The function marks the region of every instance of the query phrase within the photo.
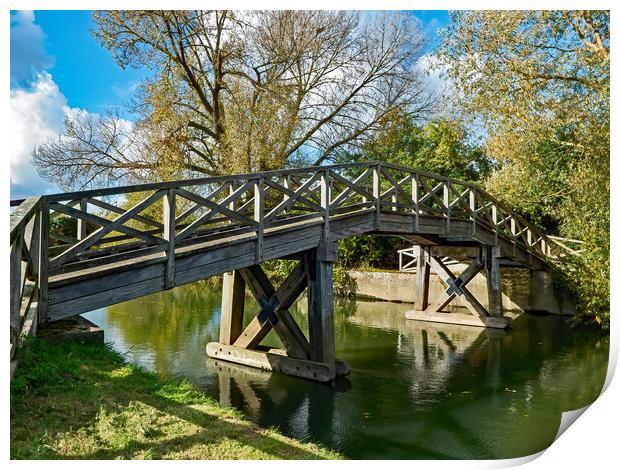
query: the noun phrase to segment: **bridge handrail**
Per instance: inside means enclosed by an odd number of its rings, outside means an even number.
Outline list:
[[[344,169],[361,167],[365,167],[378,162],[357,162],[351,163],[275,170],[253,173],[236,174],[232,175],[213,176],[180,180],[120,186],[105,188],[62,193],[57,193],[41,196],[50,202],[56,202],[89,197],[111,196],[130,193],[190,186],[200,186],[227,182],[233,180],[237,180],[267,178],[288,175],[303,174],[328,170],[333,169]]]
[[[162,255],[166,257],[166,286],[174,285],[175,249],[206,237],[220,237],[222,231],[237,236],[254,236],[256,240],[256,262],[262,261],[262,241],[266,230],[297,222],[322,223],[323,237],[329,237],[330,222],[341,215],[374,214],[374,226],[378,231],[381,219],[392,214],[411,216],[416,232],[423,223],[443,224],[445,236],[449,234],[451,224],[457,224],[463,230],[463,221],[470,223],[472,237],[481,226],[493,233],[496,241],[501,238],[524,250],[532,256],[550,262],[566,253],[573,254],[565,241],[547,236],[509,208],[472,183],[379,161],[372,161],[278,170],[254,173],[131,185],[48,195],[10,202],[16,208],[11,217],[11,318],[17,332],[25,316],[21,304],[26,295],[27,280],[38,290],[39,311],[45,320],[48,274],[63,273],[67,269],[96,267],[102,256],[108,262],[133,256]],[[119,207],[107,201],[106,196],[126,195],[131,193],[146,193],[146,197],[129,208]],[[75,234],[50,229],[50,221],[57,217],[69,218],[75,225]]]
[[[350,170],[356,168],[369,168],[376,167],[408,173],[415,174],[416,178],[425,177],[451,185],[460,185],[467,188],[472,192],[482,201],[492,204],[494,210],[499,209],[528,230],[529,236],[533,235],[537,241],[543,240],[546,248],[553,246],[557,248],[564,249],[558,243],[533,227],[525,219],[497,200],[484,190],[471,183],[428,172],[379,161],[371,161],[367,162],[361,162],[286,169],[244,174],[219,176],[154,183],[139,184],[55,194],[40,196],[49,202],[59,202],[63,201],[125,194],[137,192],[214,184],[241,180],[273,178],[305,174],[314,172]],[[11,201],[12,206],[25,200]],[[545,257],[551,254],[545,252]]]
[[[23,337],[33,332],[37,323],[38,275],[42,267],[42,259],[40,255],[41,233],[47,230],[41,230],[41,197],[32,197],[21,201],[10,217],[11,226],[10,233],[10,330],[11,360],[13,357],[17,346]]]

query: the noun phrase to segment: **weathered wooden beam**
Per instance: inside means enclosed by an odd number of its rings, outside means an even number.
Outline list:
[[[94,245],[106,235],[113,231],[118,231],[135,234],[137,236],[155,242],[159,242],[156,238],[125,226],[124,223],[131,219],[162,197],[164,192],[161,190],[150,195],[138,203],[121,215],[112,221],[96,217],[98,219],[105,221],[103,226],[80,241],[59,255],[54,258],[50,263],[54,266],[58,266],[67,260],[76,255],[81,251],[89,247]],[[67,207],[63,208],[59,203],[52,206],[57,210],[64,211],[71,216],[71,212],[77,213],[79,217],[87,218],[88,214],[81,211],[77,211]],[[95,218],[91,215],[90,218]]]
[[[460,286],[458,294],[462,303],[474,314],[484,318],[488,317],[489,315],[487,311],[484,307],[466,287]],[[455,285],[456,277],[443,263],[438,257],[431,256],[429,260],[431,267],[439,276],[446,285],[451,288]]]
[[[335,343],[333,297],[333,263],[337,258],[337,243],[322,243],[314,252],[309,254],[306,265],[308,280],[308,304],[310,347],[310,359],[328,365],[332,373],[332,378],[335,378]]]
[[[374,199],[375,207],[375,214],[374,221],[375,229],[379,228],[380,221],[381,207],[381,184],[380,180],[381,172],[381,164],[377,164],[373,169],[373,177],[372,190]]]
[[[243,320],[245,301],[245,282],[239,271],[224,273],[223,279],[222,300],[220,327],[220,343],[230,345],[234,343],[241,334],[243,327]]]
[[[239,271],[261,307],[261,312],[256,316],[239,336],[233,344],[238,347],[253,349],[257,347],[271,329],[273,328],[287,350],[290,357],[307,358],[309,353],[309,345],[307,340],[297,324],[290,314],[288,309],[306,287],[306,276],[301,263],[299,262],[280,287],[276,291],[260,266],[253,266]]]
[[[429,257],[429,247],[423,246],[419,246],[419,249],[417,259],[416,282],[416,295],[415,300],[416,308],[420,310],[425,310],[428,308],[429,296],[430,272]]]
[[[198,228],[219,213],[226,215],[229,219],[255,226],[256,222],[246,217],[238,211],[233,211],[228,208],[229,204],[252,187],[252,183],[248,182],[236,189],[233,193],[226,197],[220,202],[215,202],[186,190],[181,188],[177,188],[176,192],[179,196],[206,207],[210,209],[208,212],[202,215],[192,222],[180,232],[176,236],[178,242],[194,233]]]
[[[489,309],[488,310],[490,316],[499,317],[503,315],[501,283],[501,274],[499,262],[500,261],[501,251],[500,247],[496,246],[488,246],[485,250],[485,272],[487,284],[488,300]]]
[[[82,198],[80,201],[80,210],[87,212],[87,204],[89,204],[105,209],[118,214],[124,214],[125,209],[116,206],[107,202],[93,198]],[[137,221],[156,228],[159,232],[163,230],[163,224],[148,217],[137,214],[132,218]],[[78,226],[81,222],[85,226],[85,222],[78,218]],[[86,236],[85,232],[82,238]]]
[[[353,181],[350,181],[334,172],[332,172],[330,176],[335,180],[347,186],[346,188],[331,201],[331,208],[337,208],[342,203],[346,202],[352,192],[363,197],[364,202],[373,198],[372,193],[358,183],[369,176],[371,170],[370,168],[365,171]]]
[[[405,317],[409,320],[413,320],[430,322],[454,324],[492,328],[505,329],[510,327],[513,321],[508,317],[480,317],[476,315],[453,313],[419,312],[414,310],[405,312]]]
[[[465,259],[470,258],[476,258],[480,257],[481,252],[480,247],[476,246],[460,246],[440,245],[430,247],[430,254],[434,256],[441,257],[448,257],[457,260]]]
[[[455,281],[461,287],[466,286],[482,269],[485,265],[479,260],[474,260],[461,274]],[[426,309],[426,312],[431,313],[441,312],[457,295],[454,289],[449,288],[436,302],[435,304]]]
[[[27,224],[31,217],[39,208],[41,197],[37,196],[38,197],[31,197],[24,200],[10,216],[10,240],[12,241],[17,234],[24,230],[25,225]]]
[[[260,178],[254,183],[254,220],[256,224],[256,237],[257,235],[256,244],[256,264],[259,264],[263,259],[264,225],[265,204],[264,195],[264,179]]]
[[[39,295],[37,304],[38,306],[38,317],[37,322],[44,323],[47,319],[47,313],[49,298],[48,286],[49,274],[48,270],[49,260],[49,205],[46,200],[41,200],[40,213],[39,235],[38,239],[39,243],[38,276],[38,293]]]
[[[331,185],[330,175],[329,171],[325,171],[327,172],[322,173],[320,179],[321,202],[321,206],[323,213],[323,240],[327,241],[329,238],[330,228],[329,230],[330,216]]]
[[[87,235],[87,225],[84,219],[79,218],[77,221],[77,240],[83,240]],[[82,198],[80,201],[80,210],[87,213],[88,205],[88,198]]]
[[[13,240],[10,253],[10,267],[9,271],[10,283],[10,320],[11,340],[12,344],[16,339],[20,330],[20,309],[22,301],[22,290],[23,286],[22,277],[22,252],[23,236],[19,235]]]
[[[176,285],[175,278],[176,271],[175,264],[176,218],[176,196],[175,189],[169,189],[163,199],[163,206],[164,238],[167,242],[166,255],[166,266],[164,274],[164,289],[170,289]]]
[[[280,372],[285,374],[322,382],[328,382],[334,379],[335,369],[324,363],[308,360],[294,358],[284,355],[269,352],[257,351],[219,343],[209,343],[206,350],[208,355],[213,358],[219,359],[275,372]]]

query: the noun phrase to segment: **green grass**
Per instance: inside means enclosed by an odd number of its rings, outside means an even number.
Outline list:
[[[84,345],[73,342],[54,344],[42,339],[34,338],[29,340],[19,352],[20,364],[11,385],[11,436],[10,453],[12,459],[307,459],[340,458],[337,453],[309,443],[302,443],[281,435],[274,429],[262,429],[244,419],[238,411],[221,406],[185,381],[167,380],[128,363],[107,345]]]

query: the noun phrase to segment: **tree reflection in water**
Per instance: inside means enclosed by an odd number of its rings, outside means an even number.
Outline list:
[[[133,361],[164,374],[187,377],[226,406],[236,406],[261,426],[274,426],[293,437],[321,442],[355,458],[506,458],[531,454],[547,447],[557,432],[562,411],[580,408],[594,401],[604,383],[608,354],[608,336],[573,328],[563,318],[523,315],[515,320],[513,332],[506,332],[461,326],[404,320],[405,305],[347,300],[336,305],[337,356],[350,364],[354,372],[333,387],[210,359],[205,354],[206,343],[217,340],[219,333],[220,291],[200,282],[108,308],[89,317],[105,328],[106,338]],[[304,331],[308,331],[306,310],[303,300],[290,310]],[[246,323],[257,310],[256,304],[248,297]],[[270,346],[279,347],[278,339],[271,333],[265,340]]]

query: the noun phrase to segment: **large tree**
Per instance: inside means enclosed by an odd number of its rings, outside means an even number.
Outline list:
[[[120,66],[145,67],[151,70],[150,78],[141,83],[131,109],[139,118],[131,128],[114,114],[92,115],[81,113],[67,117],[66,134],[43,144],[34,152],[34,161],[43,175],[63,186],[105,183],[129,176],[135,178],[171,177],[190,172],[211,175],[242,171],[259,171],[302,162],[319,164],[362,142],[376,131],[385,115],[399,108],[420,116],[429,109],[433,98],[427,91],[425,74],[415,66],[423,45],[423,37],[414,19],[406,13],[381,13],[362,17],[354,12],[302,11],[115,11],[96,13],[94,36],[111,51]]]
[[[448,177],[475,182],[481,181],[488,176],[493,167],[493,163],[487,156],[482,146],[467,131],[464,125],[458,120],[451,118],[432,119],[422,123],[407,113],[396,111],[386,116],[381,122],[381,130],[364,144],[357,152],[342,157],[343,161],[358,161],[381,160],[399,165],[440,174]]]
[[[549,229],[557,228],[562,235],[586,241],[584,253],[565,269],[579,295],[579,308],[603,323],[607,323],[609,308],[609,235],[610,133],[609,124],[610,56],[609,11],[476,11],[453,13],[451,25],[446,30],[441,54],[457,93],[462,113],[482,128],[487,137],[488,152],[501,166],[487,184],[491,192],[528,215],[534,216]]]

